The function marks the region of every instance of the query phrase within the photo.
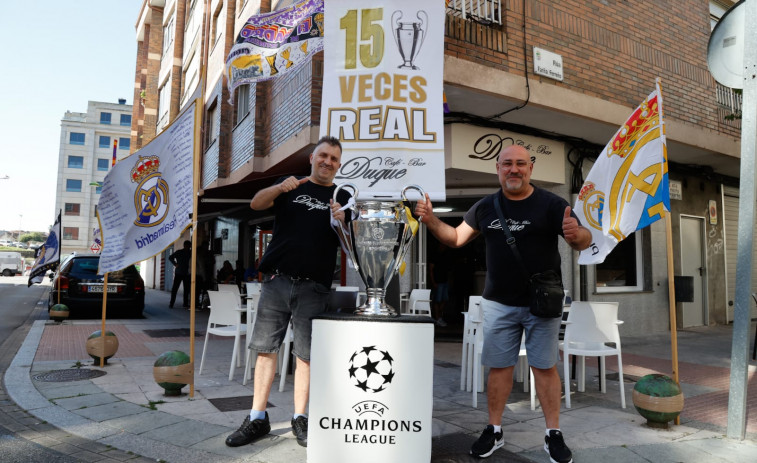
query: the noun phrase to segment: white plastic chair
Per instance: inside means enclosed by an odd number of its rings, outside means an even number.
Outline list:
[[[218,291],[229,292],[233,293],[236,297],[236,304],[238,308],[243,308],[242,297],[239,288],[236,284],[218,284]]]
[[[471,300],[468,309],[468,315],[469,323],[473,331],[472,336],[472,341],[468,351],[468,369],[471,370],[471,375],[472,407],[477,408],[477,394],[484,391],[483,370],[481,362],[481,357],[484,339],[483,324],[483,314],[480,297],[477,302]]]
[[[472,383],[472,370],[473,366],[471,361],[469,361],[469,357],[472,357],[475,339],[475,329],[479,326],[475,322],[471,323],[470,312],[462,312],[464,318],[463,337],[462,342],[461,365],[460,390],[471,391]],[[480,304],[481,296],[470,296],[468,307]]]
[[[578,391],[585,391],[585,356],[593,356],[600,357],[600,380],[602,393],[606,393],[606,379],[605,356],[617,356],[618,360],[619,385],[622,408],[626,408],[622,364],[621,345],[618,326],[624,322],[617,319],[618,302],[598,302],[572,301],[564,335],[564,341],[560,344],[560,348],[563,352],[563,358],[566,408],[571,408],[570,393],[569,358],[575,354],[579,367],[576,377],[578,384]],[[615,347],[608,346],[611,342]]]
[[[523,382],[523,392],[530,392],[530,398],[531,410],[535,410],[536,398],[536,393],[534,385],[534,376],[527,359],[527,352],[525,344],[525,334],[524,334],[521,342],[518,362],[516,365],[516,381]],[[528,381],[525,377],[528,371]]]
[[[260,282],[246,282],[246,292],[247,326],[248,340],[247,344],[249,344],[249,340],[251,340],[257,313],[257,309],[259,302],[262,288]],[[256,356],[248,347],[245,354],[245,371],[243,379],[243,385],[246,385],[248,380],[251,378],[251,369],[255,366]]]
[[[431,289],[413,289],[410,294],[408,304],[408,314],[425,314],[431,317]]]
[[[231,292],[215,291],[208,291],[209,296],[211,301],[210,310],[199,371],[200,376],[203,370],[206,351],[210,334],[221,336],[234,337],[234,342],[229,377],[229,381],[233,380],[235,364],[241,366],[239,355],[241,340],[241,335],[246,334],[246,327],[242,324],[241,317],[242,312],[237,307],[235,297]]]
[[[291,347],[293,342],[293,329],[291,321],[288,325],[286,335],[285,333],[284,341],[282,345],[283,353],[280,357],[280,375],[279,392],[283,392],[285,384],[290,355],[291,351]]]

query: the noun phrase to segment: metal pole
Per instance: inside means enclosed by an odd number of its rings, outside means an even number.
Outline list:
[[[727,437],[742,440],[746,437],[746,403],[750,316],[750,292],[752,272],[753,226],[755,219],[755,151],[757,139],[757,29],[751,20],[745,20],[744,28],[743,93],[742,116],[740,184],[739,195],[738,251],[737,263],[731,363],[730,388],[728,412]],[[746,0],[745,5],[745,18],[757,18],[757,0]]]

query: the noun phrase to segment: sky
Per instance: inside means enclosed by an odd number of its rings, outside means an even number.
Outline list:
[[[36,0],[32,2],[4,2],[0,19],[0,129],[0,230],[47,231],[55,219],[55,197],[60,139],[61,121],[66,111],[86,112],[88,100],[117,103],[119,98],[125,98],[129,105],[133,104],[133,96],[136,56],[136,22],[143,0]]]

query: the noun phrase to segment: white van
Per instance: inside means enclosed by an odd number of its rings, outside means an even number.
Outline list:
[[[24,270],[24,260],[21,254],[22,253],[9,251],[0,251],[0,273],[4,276],[12,276],[18,274],[22,274]]]

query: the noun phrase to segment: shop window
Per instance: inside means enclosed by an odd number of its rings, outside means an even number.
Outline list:
[[[643,266],[643,241],[641,232],[636,232],[619,242],[605,259],[604,263],[596,265],[596,289],[598,293],[607,292],[623,292],[640,291],[644,289]]]

